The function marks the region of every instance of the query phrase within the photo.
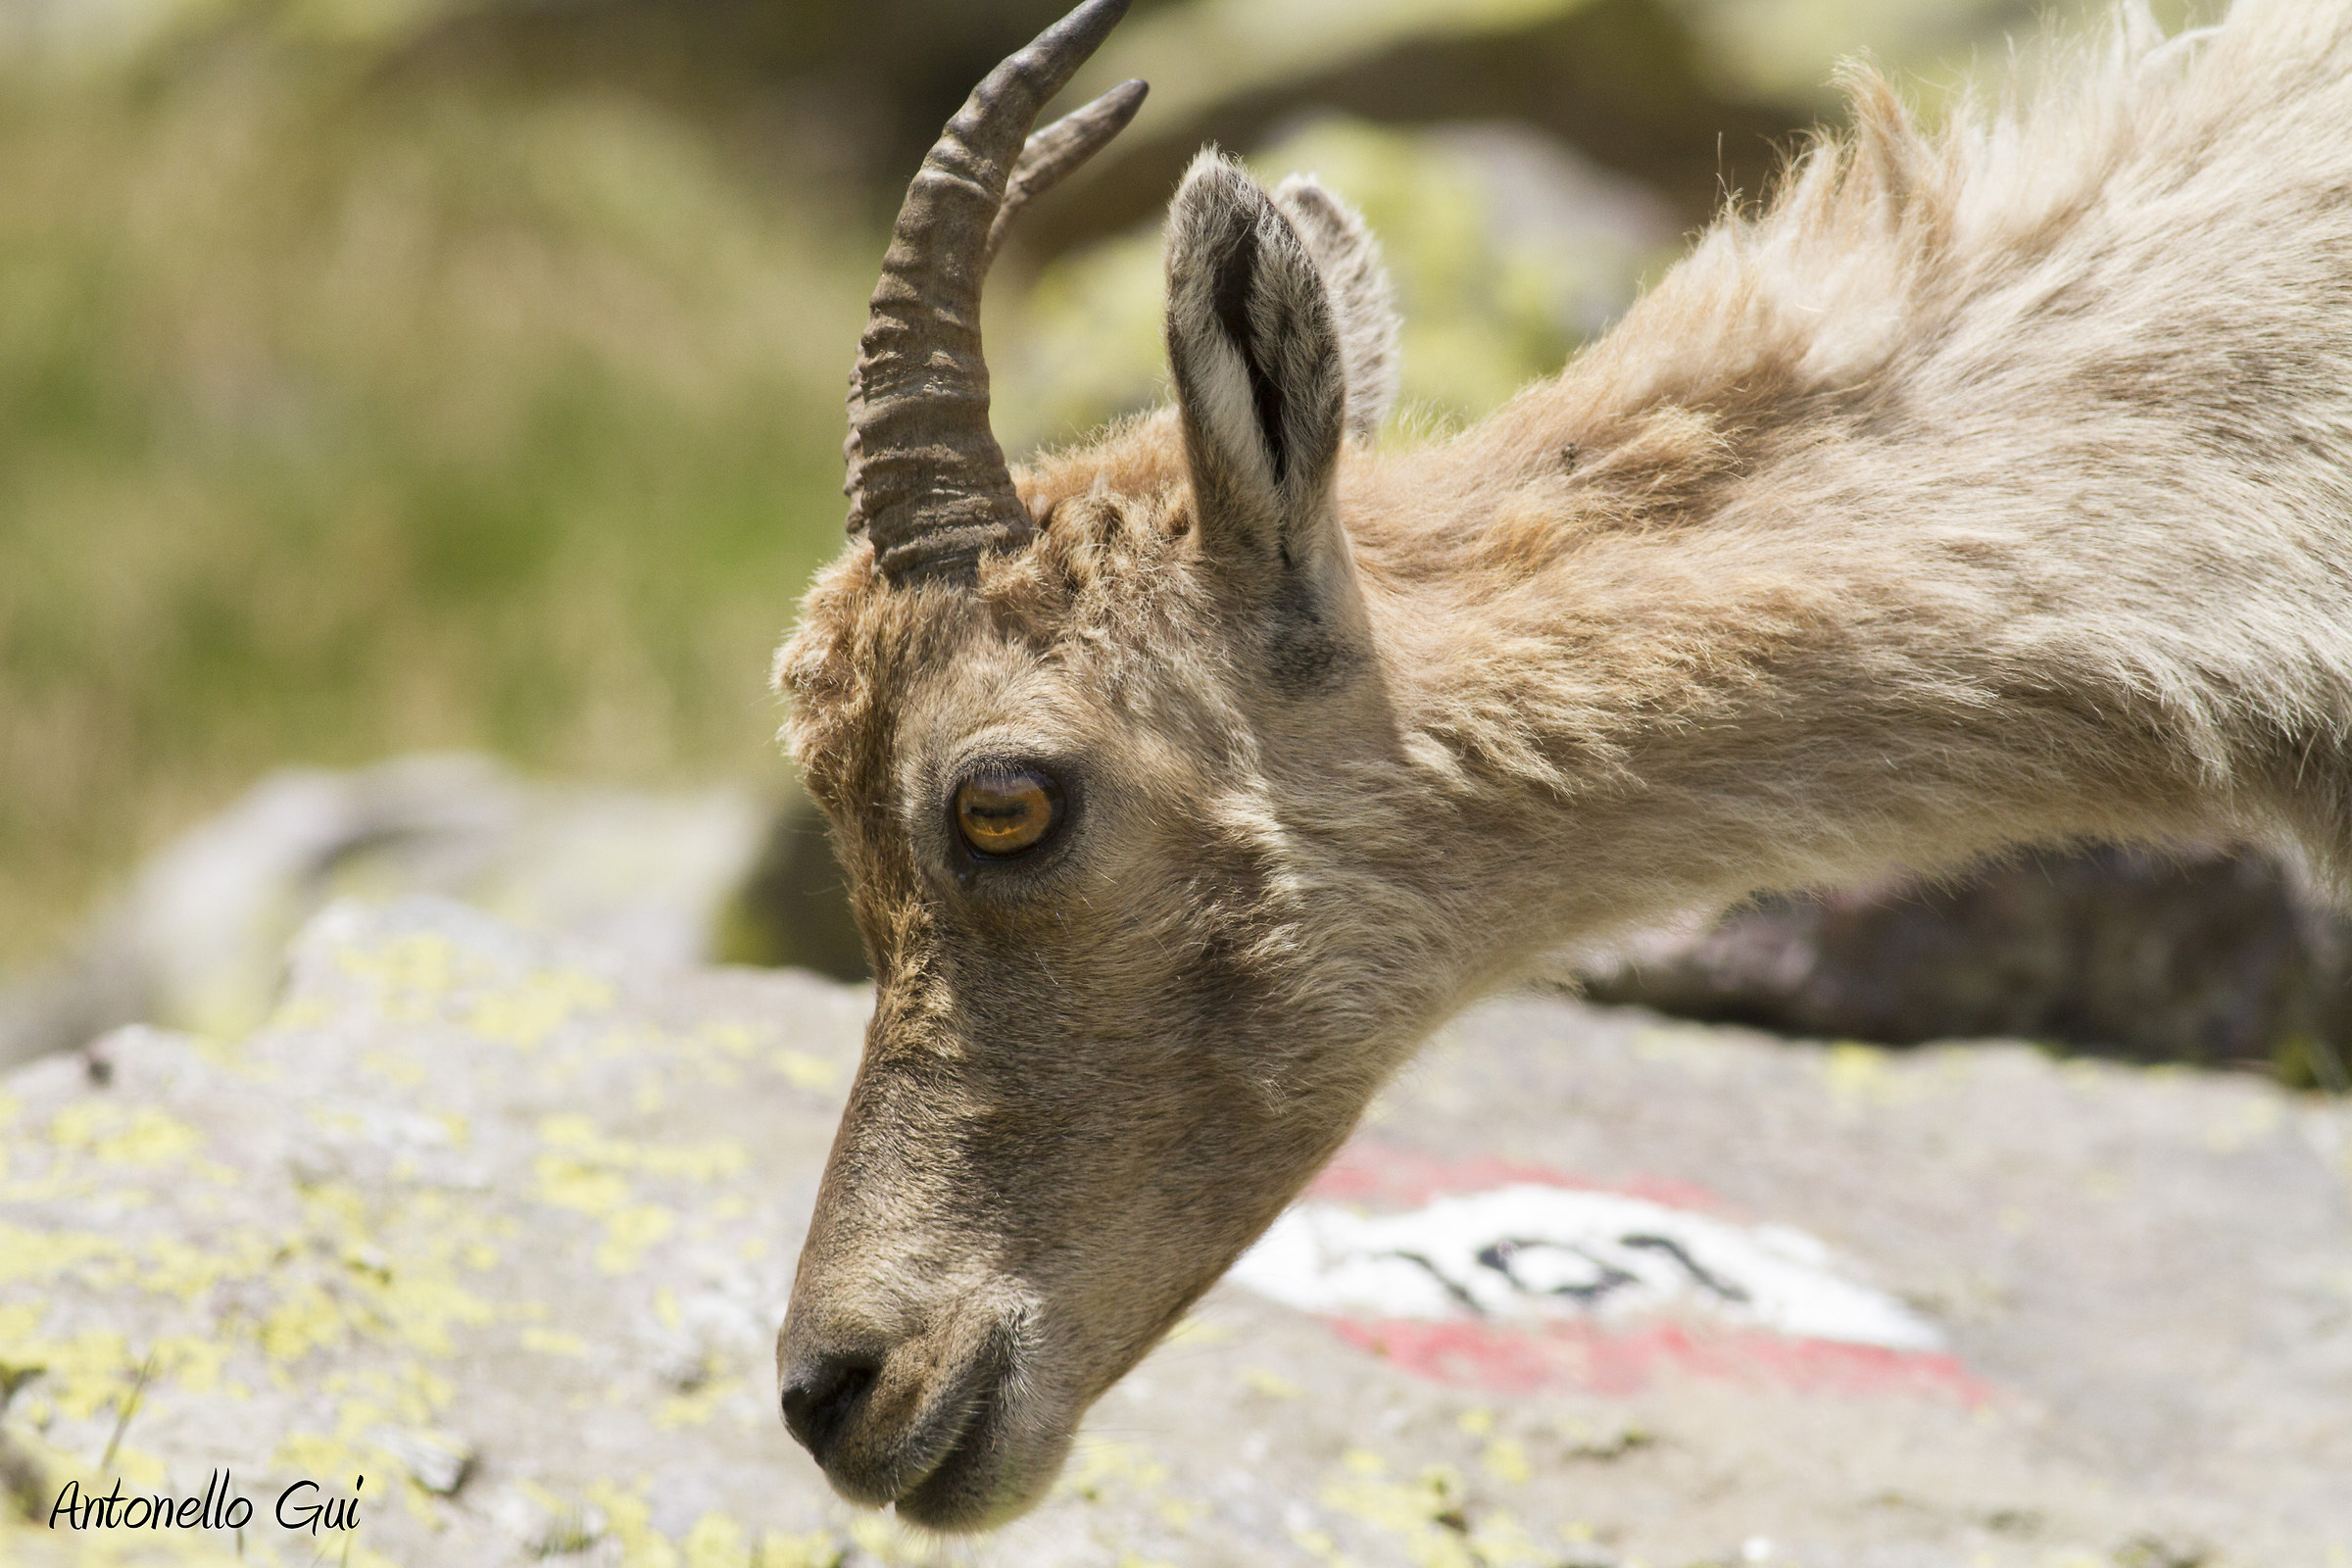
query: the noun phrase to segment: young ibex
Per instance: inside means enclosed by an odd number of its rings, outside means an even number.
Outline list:
[[[778,662],[793,749],[833,827],[876,977],[877,1004],[778,1345],[784,1417],[844,1494],[950,1530],[1004,1520],[1041,1494],[1086,1407],[1142,1355],[1334,1153],[1372,1093],[1441,1019],[1562,945],[1764,890],[1946,866],[2015,844],[2254,834],[2290,845],[2340,887],[2352,869],[2352,0],[2243,0],[2224,27],[2168,43],[2134,11],[2103,57],[2031,106],[1924,134],[1877,79],[1857,81],[1854,131],[1803,155],[1761,216],[1728,217],[1602,340],[1470,432],[1408,454],[1371,448],[1394,386],[1394,330],[1372,240],[1311,180],[1263,191],[1232,161],[1203,155],[1174,196],[1165,260],[1175,407],[1012,471],[992,437],[978,326],[981,274],[1010,210],[1118,129],[1142,96],[1135,83],[1022,146],[1035,113],[1118,19],[1124,0],[1091,0],[985,81],[915,177],[884,267],[852,398],[853,544],[819,579]]]

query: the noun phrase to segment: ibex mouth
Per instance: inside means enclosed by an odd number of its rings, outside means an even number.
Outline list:
[[[821,1354],[798,1359],[785,1375],[782,1396],[788,1425],[818,1460],[835,1489],[852,1500],[873,1506],[893,1505],[907,1522],[940,1531],[971,1530],[1000,1522],[1027,1504],[1041,1477],[1052,1475],[1062,1445],[1020,1441],[1017,1435],[1037,1423],[1023,1421],[1013,1407],[1020,1382],[1010,1325],[999,1325],[965,1355],[926,1379],[916,1367],[889,1367]],[[919,1346],[907,1346],[897,1354],[927,1360]]]
[[[970,1390],[958,1420],[921,1477],[897,1498],[897,1512],[908,1523],[939,1531],[961,1531],[984,1528],[1010,1515],[1026,1500],[1030,1489],[1020,1484],[1020,1465],[1006,1449],[1007,1423],[1004,1417],[1005,1369],[996,1365]]]
[[[977,1458],[984,1454],[991,1415],[997,1404],[1004,1372],[998,1356],[984,1351],[960,1372],[955,1390],[934,1396],[919,1422],[891,1445],[891,1479],[884,1501],[895,1502],[910,1521],[943,1528],[929,1519],[916,1516],[923,1511],[919,1498],[956,1491],[956,1476],[970,1473]]]

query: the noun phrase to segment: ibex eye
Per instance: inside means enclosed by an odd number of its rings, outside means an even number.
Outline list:
[[[1056,781],[1034,769],[1000,769],[978,773],[962,782],[955,794],[955,810],[957,827],[967,847],[979,855],[1002,858],[1018,855],[1040,845],[1059,823],[1063,795]]]

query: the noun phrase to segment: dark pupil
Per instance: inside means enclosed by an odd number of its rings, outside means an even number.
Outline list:
[[[965,834],[975,848],[985,853],[1015,853],[1037,843],[1050,827],[1054,807],[1049,785],[1035,773],[1019,772],[971,779],[958,791],[957,809]]]
[[[997,830],[1015,824],[1032,814],[1038,802],[1034,790],[984,784],[975,787],[968,813],[985,826]]]

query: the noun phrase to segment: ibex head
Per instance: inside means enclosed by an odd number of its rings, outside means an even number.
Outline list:
[[[1426,919],[1383,921],[1398,895],[1388,860],[1430,861],[1429,846],[1393,825],[1379,785],[1396,744],[1367,593],[1340,519],[1343,477],[1391,397],[1394,329],[1377,256],[1359,220],[1309,180],[1266,192],[1231,162],[1205,155],[1184,179],[1169,220],[1167,336],[1177,406],[1022,472],[1008,468],[990,431],[977,305],[992,243],[1016,202],[1113,134],[1143,96],[1135,82],[1022,144],[1032,117],[1124,11],[1124,0],[1091,0],[982,83],[915,177],[885,264],[852,394],[852,546],[816,584],[778,665],[795,754],[830,820],[876,976],[877,1009],[817,1203],[778,1353],[785,1419],[844,1494],[940,1529],[982,1527],[1026,1507],[1054,1475],[1080,1414],[1174,1324],[1342,1142],[1385,1069],[1428,1023],[1443,983],[1414,945]]]
[[[784,1415],[843,1493],[939,1528],[987,1525],[1039,1494],[1086,1407],[1146,1351],[1337,1149],[1382,1077],[1450,1009],[1553,949],[1768,891],[1952,868],[2006,846],[2278,833],[2337,874],[2352,861],[2352,653],[2343,584],[2352,571],[2342,197],[2352,167],[2352,6],[2244,5],[2200,56],[2157,46],[2141,18],[2077,85],[1927,136],[1883,82],[1858,83],[1854,131],[1806,152],[1764,211],[1728,215],[1596,344],[1471,431],[1407,455],[1373,455],[1394,343],[1383,283],[1361,225],[1311,183],[1266,191],[1214,156],[1185,176],[1167,225],[1167,339],[1176,406],[1016,473],[990,437],[977,298],[995,225],[1134,109],[1132,86],[1026,144],[1029,119],[1120,15],[1123,0],[1091,0],[983,83],[914,180],[878,290],[853,398],[854,545],[821,577],[778,667],[806,783],[830,816],[877,980],[875,1017],[822,1186],[779,1348]],[[2183,316],[2170,307],[2216,269],[2253,280]]]

